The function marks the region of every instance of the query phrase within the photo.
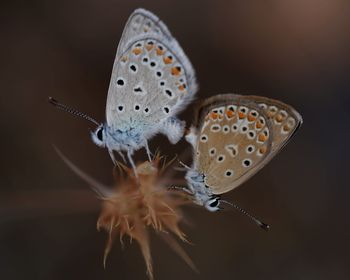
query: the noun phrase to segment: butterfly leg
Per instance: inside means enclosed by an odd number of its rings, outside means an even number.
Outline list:
[[[196,129],[192,126],[189,131],[189,132],[186,133],[185,137],[186,141],[192,145],[194,149],[196,146],[197,140],[197,136]]]
[[[138,175],[136,170],[136,166],[133,160],[131,155],[132,155],[130,150],[127,151],[127,156],[130,163],[132,167],[136,178],[138,178]]]
[[[116,160],[114,156],[113,150],[112,149],[108,149],[109,154],[114,165],[116,165]]]
[[[184,168],[186,169],[184,170],[188,170],[192,169],[180,160],[178,160],[179,164]]]
[[[170,117],[164,122],[160,131],[162,133],[167,136],[167,137],[172,144],[176,144],[182,137],[184,133],[185,127],[185,122],[183,121],[181,121],[175,117]]]
[[[119,155],[120,155],[124,162],[126,162],[125,156],[124,155],[121,151],[117,151]]]
[[[183,192],[189,195],[193,195],[193,194],[188,188],[184,187],[179,187],[174,185],[172,186],[171,186],[167,189],[172,190],[174,190]]]
[[[152,153],[150,151],[147,140],[145,142],[145,147],[147,154],[149,162],[152,162]]]

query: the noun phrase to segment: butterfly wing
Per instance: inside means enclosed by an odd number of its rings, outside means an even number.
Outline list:
[[[301,122],[301,117],[294,109],[283,103],[270,99],[251,96],[244,96],[232,94],[227,94],[210,98],[203,103],[198,113],[198,137],[194,164],[196,169],[205,175],[205,182],[214,194],[221,194],[229,191],[235,188],[251,177],[258,171],[281,149],[294,133]],[[278,124],[275,123],[276,115],[283,110],[288,113],[281,122],[278,116]],[[275,106],[278,112],[273,116],[269,116],[268,112],[269,106]],[[263,105],[258,104],[266,104],[267,108]],[[293,122],[288,118],[293,118]]]
[[[107,99],[106,114],[108,125],[117,128],[124,126],[141,126],[144,131],[152,131],[164,120],[174,115],[186,106],[193,98],[197,90],[194,69],[178,43],[171,35],[166,26],[154,14],[139,8],[130,17],[127,23],[120,42],[115,60]]]
[[[271,125],[273,132],[274,137],[272,144],[272,153],[277,152],[283,148],[301,125],[303,121],[301,116],[295,109],[288,105],[280,101],[264,97],[258,96],[246,96],[245,98],[257,104],[262,109],[269,120],[273,124]]]
[[[123,31],[122,38],[118,46],[117,53],[117,57],[121,55],[126,51],[129,41],[138,36],[144,34],[151,36],[153,35],[164,38],[165,40],[170,41],[173,39],[171,34],[166,25],[156,16],[152,13],[144,9],[140,8],[135,10],[129,17]]]

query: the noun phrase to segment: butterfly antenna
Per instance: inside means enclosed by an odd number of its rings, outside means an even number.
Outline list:
[[[243,214],[255,222],[258,226],[266,231],[267,231],[271,228],[270,227],[269,225],[262,222],[250,214],[245,210],[241,208],[237,205],[233,203],[229,202],[225,200],[221,200],[221,202],[223,202],[229,205]]]
[[[67,112],[73,115],[80,117],[93,123],[97,126],[101,125],[96,121],[96,120],[89,116],[84,113],[81,112],[67,106],[63,104],[58,102],[58,101],[51,97],[49,97],[48,101],[53,105],[59,109],[63,111]]]

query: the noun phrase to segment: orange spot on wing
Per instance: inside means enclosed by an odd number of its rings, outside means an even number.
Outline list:
[[[178,87],[178,88],[180,91],[184,91],[185,89],[185,85],[183,84]]]
[[[181,68],[179,67],[172,67],[171,70],[171,74],[177,76],[181,73]]]
[[[276,113],[277,112],[269,111],[268,110],[267,115],[269,118],[273,117]]]
[[[289,131],[290,129],[290,128],[287,124],[283,126],[283,130],[285,131]]]
[[[213,111],[210,115],[210,118],[214,120],[216,120],[218,118],[218,114],[214,112]]]
[[[146,51],[148,51],[152,50],[153,46],[153,44],[147,44],[145,48],[148,50]]]
[[[238,112],[239,118],[242,119],[246,117],[246,114],[242,113],[243,112]]]
[[[278,114],[275,119],[276,119],[276,121],[280,123],[281,121],[282,123],[283,117],[283,116],[279,114]]]
[[[228,118],[232,118],[234,116],[234,112],[230,110],[228,110],[226,111],[226,115]]]
[[[161,49],[158,47],[156,50],[156,54],[159,56],[164,54],[165,51]]]
[[[262,146],[259,150],[260,154],[264,154],[266,152],[267,148],[265,145],[263,148]]]
[[[135,48],[131,51],[136,55],[138,55],[142,52],[141,48]]]
[[[267,138],[265,135],[261,133],[260,135],[259,133],[258,140],[258,141],[263,142],[264,142],[268,139]]]
[[[168,64],[172,63],[172,58],[168,57],[164,57],[163,60],[165,64]]]
[[[263,127],[263,124],[259,121],[257,121],[256,124],[256,128],[259,129]]]
[[[250,121],[251,122],[256,120],[256,117],[252,116],[253,115],[248,115],[248,121]]]

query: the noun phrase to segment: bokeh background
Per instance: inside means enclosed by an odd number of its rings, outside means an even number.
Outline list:
[[[304,116],[304,124],[295,137],[279,155],[252,179],[224,197],[237,203],[271,225],[272,229],[267,233],[260,230],[245,217],[237,213],[209,213],[203,209],[188,207],[185,212],[192,225],[183,227],[193,244],[183,246],[201,271],[197,275],[159,239],[151,238],[156,279],[349,279],[350,191],[348,177],[350,102],[349,64],[350,36],[350,3],[346,0],[308,0],[194,1],[182,0],[136,1],[98,0],[48,1],[41,0],[23,1],[14,0],[1,3],[1,113],[0,257],[1,279],[146,279],[144,262],[136,242],[123,249],[116,243],[104,270],[101,262],[107,234],[95,231],[100,204],[87,186],[59,159],[51,144],[57,145],[73,162],[103,183],[112,183],[112,165],[107,152],[94,146],[89,137],[90,125],[56,110],[47,103],[47,97],[52,96],[89,114],[102,121],[111,71],[117,45],[127,18],[135,8],[144,7],[156,13],[168,26],[194,64],[200,85],[199,98],[227,92],[252,93],[279,99],[294,106]],[[151,143],[152,149],[159,148],[171,157],[183,151],[191,152],[185,141],[171,148],[165,137],[158,136]],[[180,116],[189,121],[193,118],[191,108]],[[142,150],[136,157],[146,159]]]

